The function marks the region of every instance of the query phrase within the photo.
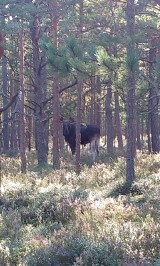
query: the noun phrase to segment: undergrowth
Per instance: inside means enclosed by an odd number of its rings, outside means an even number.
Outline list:
[[[115,158],[107,158],[106,162],[103,155],[94,165],[88,160],[88,166],[84,162],[87,157],[82,157],[82,169],[81,173],[78,177],[74,170],[73,162],[70,159],[61,161],[61,170],[55,171],[51,169],[50,165],[43,169],[36,168],[31,159],[34,154],[29,155],[29,164],[27,174],[20,174],[20,162],[18,158],[2,158],[2,171],[1,175],[2,179],[0,205],[0,266],[106,266],[143,266],[160,266],[160,226],[159,222],[160,212],[159,196],[160,188],[160,155],[154,155],[138,154],[136,161],[136,179],[129,193],[121,193],[125,180],[125,160],[123,157]]]

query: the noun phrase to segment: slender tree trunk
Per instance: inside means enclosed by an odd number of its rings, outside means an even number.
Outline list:
[[[122,132],[121,125],[120,116],[119,109],[120,111],[119,101],[119,97],[117,92],[114,93],[115,103],[115,120],[116,134],[118,142],[118,146],[119,150],[123,150],[123,145]]]
[[[64,148],[65,144],[63,133],[63,123],[60,122],[59,129],[59,144],[60,152],[60,156],[62,156],[64,152]]]
[[[58,75],[55,75],[53,82],[53,126],[52,130],[53,134],[53,168],[55,169],[59,169],[60,167],[60,152],[59,154],[60,146],[60,136],[59,138],[60,132],[60,123],[59,98],[59,88]],[[51,15],[52,24],[52,28],[51,30],[52,36],[51,36],[56,47],[58,48],[58,23],[57,4],[57,0],[52,0],[52,2],[50,4],[52,12]]]
[[[32,146],[33,130],[33,120],[34,122],[32,115],[33,111],[29,108],[25,107],[25,111],[30,115],[28,116],[26,116],[26,133],[25,131],[26,137],[26,148],[29,150],[27,151],[31,151]],[[26,91],[26,97],[29,101],[29,99],[33,99],[33,90],[32,85],[30,85],[30,87],[29,91]],[[30,76],[29,80],[30,84],[32,84],[32,81]],[[30,66],[29,72],[32,73],[32,69]],[[30,65],[32,65],[31,59],[30,61]]]
[[[103,130],[104,142],[104,146],[108,145],[107,144],[107,130],[106,119],[107,121],[106,116],[106,112],[105,110],[103,121]],[[104,104],[104,110],[105,108],[105,102]]]
[[[82,113],[81,106],[82,89],[82,84],[80,80],[79,79],[77,86],[77,111],[76,128],[76,170],[77,174],[79,174],[81,169],[80,168],[80,148],[81,136],[80,132],[81,122],[81,111]]]
[[[140,126],[141,124],[140,129],[141,141],[142,145],[142,149],[143,149],[144,135],[144,118],[145,120],[144,116],[141,116],[140,121]]]
[[[23,30],[21,30],[19,36],[20,37],[19,40],[20,45],[19,49],[20,65],[19,75],[20,83],[20,90],[19,97],[21,97],[20,102],[20,109],[19,120],[20,138],[20,147],[21,165],[21,169],[22,173],[25,173],[26,171],[26,164],[25,143],[25,129],[24,112],[24,95],[25,91],[24,84],[24,73],[23,75],[24,69],[24,47],[23,34]]]
[[[0,59],[1,59],[4,53],[3,40],[3,36],[1,32],[0,33]]]
[[[140,127],[140,120],[138,115],[137,113],[136,126],[136,148],[139,150],[141,150],[141,142]]]
[[[33,133],[32,126],[33,122],[32,124],[32,118],[30,117],[26,117],[26,134],[25,132],[26,138],[26,148],[28,148],[28,151],[31,151],[32,145],[32,131]]]
[[[6,153],[9,149],[9,128],[8,111],[7,109],[4,113],[3,111],[3,128],[2,132],[3,138],[3,152]],[[8,95],[7,91],[8,87],[7,89],[8,84],[7,79],[7,60],[5,56],[3,56],[2,59],[2,80],[3,100],[3,106],[6,106],[7,102],[7,95]]]
[[[158,72],[157,75],[157,80],[156,81],[158,90],[158,94],[160,95],[160,34],[158,39],[157,46],[157,61],[156,59],[157,65],[157,69],[159,69],[159,71],[156,72]],[[159,138],[160,136],[160,118],[158,119],[159,127]],[[160,148],[160,142],[159,144],[159,150]]]
[[[157,61],[156,59],[157,65],[157,69],[159,67],[160,69],[160,36],[159,36],[157,44]],[[160,71],[158,71],[157,76],[157,88],[159,88],[158,90],[158,94],[160,94],[160,75]]]
[[[149,84],[149,108],[151,123],[151,134],[152,152],[155,153],[159,153],[160,148],[159,137],[159,132],[158,113],[158,99],[156,85],[156,81],[155,76],[156,76],[155,69],[155,63],[154,63],[156,60],[156,48],[154,40],[152,38],[151,45],[149,52],[149,62],[151,62],[149,66],[149,77],[151,81]],[[155,82],[155,85],[152,84],[154,84]]]
[[[101,130],[101,106],[100,101],[101,87],[100,76],[98,76],[100,75],[96,76],[96,90],[97,94],[95,106],[95,123]]]
[[[34,98],[36,112],[35,110],[36,119],[37,118],[35,122],[35,140],[36,148],[37,152],[38,162],[39,165],[43,165],[47,163],[47,156],[48,152],[46,142],[47,144],[47,132],[46,128],[48,124],[43,121],[45,118],[43,102],[45,101],[46,97],[46,89],[43,88],[44,83],[43,80],[42,70],[45,64],[44,63],[44,56],[42,52],[41,53],[39,44],[40,32],[40,27],[38,22],[39,20],[37,16],[35,15],[34,19],[33,24],[31,27],[31,36],[33,47],[33,54],[34,76],[34,84],[35,100]]]
[[[2,137],[2,128],[1,127],[2,123],[1,122],[2,122],[1,117],[1,112],[0,114],[0,196],[1,198],[2,190],[2,155],[1,157],[2,153],[2,141],[1,143]]]
[[[112,100],[112,82],[110,78],[109,81],[107,83],[107,87],[106,104],[105,108],[106,116],[106,122],[107,138],[107,150],[108,154],[113,155],[113,140],[114,138],[113,133],[114,135],[113,128],[113,121],[112,108],[111,104]]]
[[[44,100],[46,99],[47,91],[47,78],[46,61],[46,54],[44,50],[45,49],[42,49],[41,56],[41,80],[43,92],[43,96]],[[48,152],[49,148],[48,144],[49,140],[49,121],[45,121],[44,124],[44,128],[45,144],[45,148],[47,156],[48,156]],[[47,109],[47,107],[42,104],[43,108],[44,116],[45,118],[45,113]]]
[[[136,65],[135,52],[134,27],[135,29],[135,7],[134,0],[127,0],[126,12],[127,24],[127,34],[128,38],[127,53],[128,68],[127,87],[127,100],[126,104],[127,116],[127,142],[126,161],[126,182],[127,182],[129,186],[135,178],[134,160],[135,154],[135,69]]]
[[[77,174],[79,174],[81,169],[80,168],[80,150],[81,136],[80,132],[81,122],[81,115],[82,109],[81,111],[82,101],[82,91],[83,87],[82,83],[81,78],[79,78],[77,86],[77,111],[76,128],[76,170]],[[80,40],[83,40],[81,39],[82,37],[83,19],[83,0],[80,0],[79,7],[79,28]]]
[[[60,163],[59,148],[59,131],[60,123],[59,106],[59,88],[58,83],[56,78],[55,81],[53,85],[53,131],[52,129],[53,135],[53,168],[55,169],[59,169],[60,167]]]
[[[94,119],[95,121],[95,81],[94,77],[91,77],[90,84],[91,92],[90,96],[91,95],[90,110],[90,117],[89,122],[90,124],[94,124],[95,123]]]
[[[18,135],[17,130],[17,123],[15,121],[14,116],[11,120],[10,135],[10,149],[13,153],[16,152],[17,154],[18,148],[18,138],[17,133]],[[10,93],[12,98],[15,93],[14,84],[15,84],[11,78],[10,81]],[[14,109],[14,105],[12,105],[11,108],[11,113],[12,113]]]
[[[150,136],[151,132],[151,125],[150,120],[151,122],[150,118],[150,114],[148,114],[147,121],[146,120],[147,126],[146,124],[147,132],[147,140],[148,150],[150,154],[152,152],[151,143],[151,134]]]

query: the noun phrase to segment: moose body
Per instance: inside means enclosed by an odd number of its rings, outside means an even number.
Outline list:
[[[80,130],[81,136],[81,145],[85,145],[89,143],[90,143],[91,147],[91,151],[93,158],[94,161],[99,152],[99,148],[100,132],[100,128],[95,125],[85,125],[81,124]],[[68,143],[72,153],[74,155],[76,151],[76,125],[74,122],[66,121],[68,122],[63,122],[63,135],[65,139],[66,142]]]

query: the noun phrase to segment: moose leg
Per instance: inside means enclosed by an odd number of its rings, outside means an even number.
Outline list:
[[[94,138],[91,142],[91,152],[93,159],[93,161],[95,161],[97,154],[96,144],[96,140]]]
[[[99,152],[100,140],[98,137],[96,140],[96,147],[97,155],[99,155]]]
[[[93,159],[94,162],[97,156],[98,154],[99,156],[99,143],[100,141],[99,136],[95,136],[95,138],[93,138],[90,144],[91,152]]]

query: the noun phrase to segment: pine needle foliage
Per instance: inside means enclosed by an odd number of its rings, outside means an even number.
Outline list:
[[[67,37],[64,44],[59,46],[58,48],[48,39],[47,39],[43,42],[43,46],[46,51],[47,56],[49,64],[50,64],[55,72],[62,76],[66,76],[70,74],[83,76],[84,77],[90,75],[95,72],[96,66],[96,50],[94,45],[90,46],[90,45],[84,42],[80,43],[73,37]],[[95,62],[95,64],[92,63]]]
[[[78,58],[81,60],[83,59],[83,51],[82,47],[74,37],[70,37],[66,39],[66,49],[68,49],[68,54],[69,52],[70,56]]]
[[[104,48],[100,48],[97,52],[97,59],[98,63],[106,68],[112,72],[113,70],[114,72],[117,66],[117,59],[114,58],[110,56],[106,50]]]
[[[49,43],[45,43],[45,45],[44,47],[46,51],[49,64],[51,65],[54,71],[60,74],[65,76],[71,72],[71,66],[69,61],[69,57],[65,48],[66,47],[61,46],[57,48],[56,45],[50,42]]]

